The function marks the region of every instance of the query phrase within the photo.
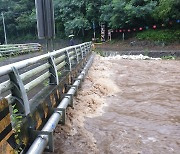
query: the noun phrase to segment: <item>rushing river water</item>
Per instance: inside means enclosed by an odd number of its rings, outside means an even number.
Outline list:
[[[180,61],[151,61],[123,60],[119,61],[118,60],[110,62],[113,63],[113,68],[112,78],[119,87],[120,92],[106,99],[107,107],[105,107],[103,115],[95,118],[86,118],[85,126],[88,131],[92,132],[95,139],[97,141],[98,153],[112,153],[116,154],[121,153],[134,153],[155,154],[179,153],[180,149]]]
[[[68,109],[68,115],[67,124],[64,126],[58,126],[55,132],[55,153],[76,154],[137,154],[167,154],[171,153],[175,154],[179,154],[180,150],[180,61],[170,60],[127,60],[119,59],[109,60],[106,58],[96,58],[94,63],[75,101],[74,109]]]

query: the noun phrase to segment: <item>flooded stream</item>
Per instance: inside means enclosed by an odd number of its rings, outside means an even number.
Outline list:
[[[55,131],[55,153],[74,154],[155,154],[167,154],[171,153],[175,154],[179,154],[180,148],[180,61],[172,60],[136,60],[120,59],[116,58],[110,59],[97,56],[81,89],[76,99],[74,108],[68,108],[67,115],[67,122],[65,126],[58,125]]]

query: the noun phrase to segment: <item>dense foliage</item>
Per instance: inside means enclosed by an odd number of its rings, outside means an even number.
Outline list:
[[[92,31],[93,23],[95,24],[96,29],[98,29],[101,22],[105,23],[109,28],[130,28],[136,26],[142,26],[151,25],[155,23],[167,23],[170,21],[180,20],[180,1],[176,0],[102,0],[53,0],[55,9],[56,31],[57,37],[61,36],[62,37],[66,36],[70,33],[80,36],[85,36],[87,31],[89,32]],[[0,13],[3,12],[4,14],[7,32],[8,39],[14,39],[19,37],[23,37],[32,38],[29,36],[37,36],[36,24],[35,5],[34,0],[0,0]],[[2,20],[2,16],[0,16],[0,42],[3,42],[4,38]]]
[[[165,29],[161,30],[149,30],[142,32],[138,33],[136,37],[141,40],[159,41],[164,42],[171,42],[180,41],[180,30],[174,30]]]

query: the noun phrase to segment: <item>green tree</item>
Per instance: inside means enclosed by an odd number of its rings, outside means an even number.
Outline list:
[[[101,8],[102,12],[101,16],[101,20],[107,22],[109,26],[110,27],[115,28],[128,27],[133,26],[144,25],[153,20],[152,17],[152,13],[157,3],[156,1],[148,0],[120,0],[122,1],[116,0],[112,0],[114,1],[108,1],[107,4],[103,5]]]
[[[83,33],[85,29],[89,29],[90,27],[88,22],[83,11],[85,7],[85,1],[81,0],[80,1],[76,0],[61,0],[59,3],[60,11],[59,9],[61,18],[64,23],[65,30],[66,34],[69,34],[73,32],[78,34],[81,29]]]
[[[163,21],[177,20],[180,19],[180,14],[179,10],[180,6],[180,1],[176,0],[102,0],[53,0],[54,6],[56,34],[59,36],[64,36],[63,34],[69,35],[72,31],[75,35],[84,35],[92,31],[92,26],[94,22],[97,28],[99,28],[100,22],[104,22],[111,28],[128,28],[138,26],[144,26],[148,25],[153,24],[155,20],[160,23]],[[0,0],[0,13],[4,12],[5,19],[8,38],[12,38],[21,37],[30,34],[34,36],[36,35],[36,23],[35,4],[34,0]],[[0,39],[2,43],[4,39],[2,22],[2,18],[0,15]]]
[[[84,36],[84,30],[89,30],[92,28],[92,24],[94,21],[97,26],[99,23],[100,14],[101,0],[86,0],[88,1],[80,0],[62,0],[60,1],[59,2],[59,8],[61,20],[64,24],[66,34],[68,34],[72,32],[72,31],[78,35],[80,32],[81,31]],[[59,0],[55,0],[57,1]]]
[[[0,0],[0,12],[4,12],[5,22],[6,22],[7,36],[9,38],[17,38],[17,36],[23,36],[28,34],[35,35],[36,30],[36,21],[35,10],[35,6],[34,1],[24,0]],[[0,16],[0,21],[2,21],[1,18]]]
[[[180,10],[179,12],[180,6],[180,1],[178,0],[159,0],[158,6],[156,8],[154,14],[154,18],[157,20],[168,21],[173,19],[178,20],[176,19],[180,19]]]

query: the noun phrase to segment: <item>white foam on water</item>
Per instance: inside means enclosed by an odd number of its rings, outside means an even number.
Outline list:
[[[110,60],[122,59],[137,60],[161,60],[161,58],[154,58],[147,56],[145,56],[141,54],[139,55],[119,55],[113,56],[105,57],[105,59]]]

